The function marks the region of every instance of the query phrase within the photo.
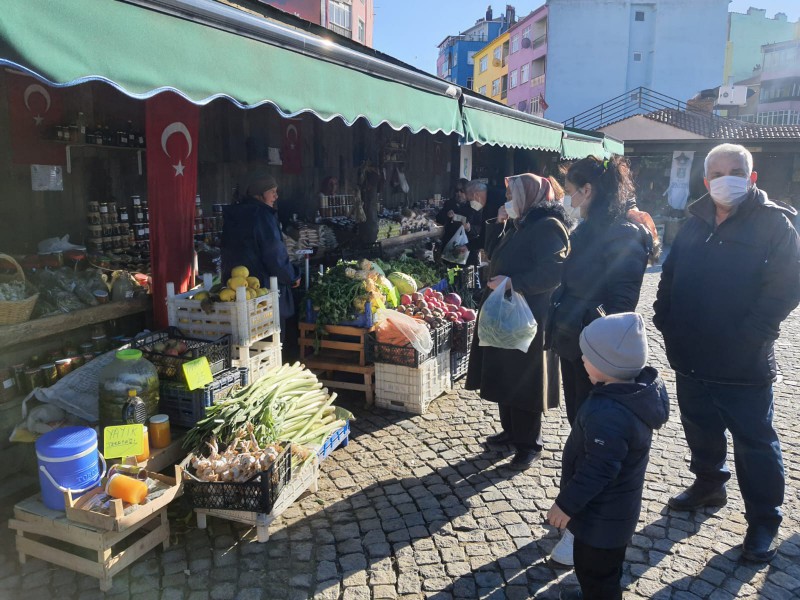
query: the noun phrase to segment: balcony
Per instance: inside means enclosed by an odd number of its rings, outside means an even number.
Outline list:
[[[532,87],[536,87],[542,85],[544,85],[545,81],[545,74],[544,74],[531,78],[530,82],[531,86]]]
[[[349,39],[352,39],[352,30],[338,25],[333,23],[329,23],[328,28],[332,31]]]
[[[534,39],[531,44],[532,49],[534,49],[545,44],[547,41],[547,34],[544,34]]]

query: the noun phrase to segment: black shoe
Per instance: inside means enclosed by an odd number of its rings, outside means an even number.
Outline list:
[[[560,589],[559,596],[559,600],[582,600],[583,596],[581,588],[576,586],[572,586],[570,587],[564,587]]]
[[[742,547],[742,559],[753,562],[761,563],[768,562],[776,555],[777,549],[777,530],[773,528],[761,525],[752,525],[748,526]]]
[[[511,440],[511,435],[505,431],[502,431],[498,433],[486,437],[486,442],[492,444],[508,444]]]
[[[509,465],[512,468],[519,470],[524,470],[530,467],[541,455],[541,451],[531,449],[529,450],[518,450]]]
[[[727,495],[724,485],[703,483],[696,482],[683,492],[673,497],[668,500],[668,506],[673,509],[681,511],[692,511],[704,507],[721,507],[726,505],[727,501]]]

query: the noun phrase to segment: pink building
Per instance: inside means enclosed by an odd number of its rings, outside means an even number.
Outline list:
[[[260,0],[263,2],[304,19],[325,27],[337,33],[372,48],[373,42],[373,0]]]
[[[544,103],[548,21],[548,6],[544,5],[518,21],[509,31],[508,80],[507,105],[529,114],[543,116],[546,107]]]

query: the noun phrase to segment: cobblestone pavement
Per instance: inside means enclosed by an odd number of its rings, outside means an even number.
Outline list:
[[[544,563],[559,534],[542,520],[557,493],[561,449],[569,431],[565,416],[557,410],[545,416],[545,452],[541,460],[524,474],[506,468],[511,453],[502,447],[487,449],[482,444],[483,437],[498,430],[497,410],[458,388],[434,403],[431,414],[416,416],[352,406],[357,415],[350,445],[337,450],[323,465],[319,493],[306,495],[273,525],[271,541],[260,545],[249,527],[209,517],[209,529],[197,530],[186,506],[176,505],[172,515],[172,547],[152,552],[117,577],[108,597],[140,599],[340,599],[349,600],[424,598],[557,598],[559,585],[576,583],[573,571],[553,570]],[[777,351],[784,379],[776,386],[776,422],[783,444],[788,483],[779,555],[767,567],[738,562],[744,529],[743,506],[735,479],[731,482],[727,507],[695,513],[668,512],[664,505],[669,495],[691,483],[687,451],[676,408],[667,426],[656,434],[645,489],[640,524],[627,553],[624,574],[627,598],[697,599],[764,598],[774,600],[800,597],[800,414],[797,404],[800,326],[800,312],[795,312],[786,324]],[[4,530],[0,539],[0,598],[101,598],[97,581],[34,559],[20,568],[9,531]],[[654,333],[650,340],[654,366],[660,370],[674,397],[674,374],[667,368],[661,339]],[[649,320],[658,275],[658,268],[647,274],[640,308]]]

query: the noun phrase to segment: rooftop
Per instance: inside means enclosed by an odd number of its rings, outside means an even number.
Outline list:
[[[676,127],[712,139],[761,140],[800,140],[800,125],[778,126],[767,126],[742,122],[717,116],[676,109],[666,108],[643,115],[648,119]]]

